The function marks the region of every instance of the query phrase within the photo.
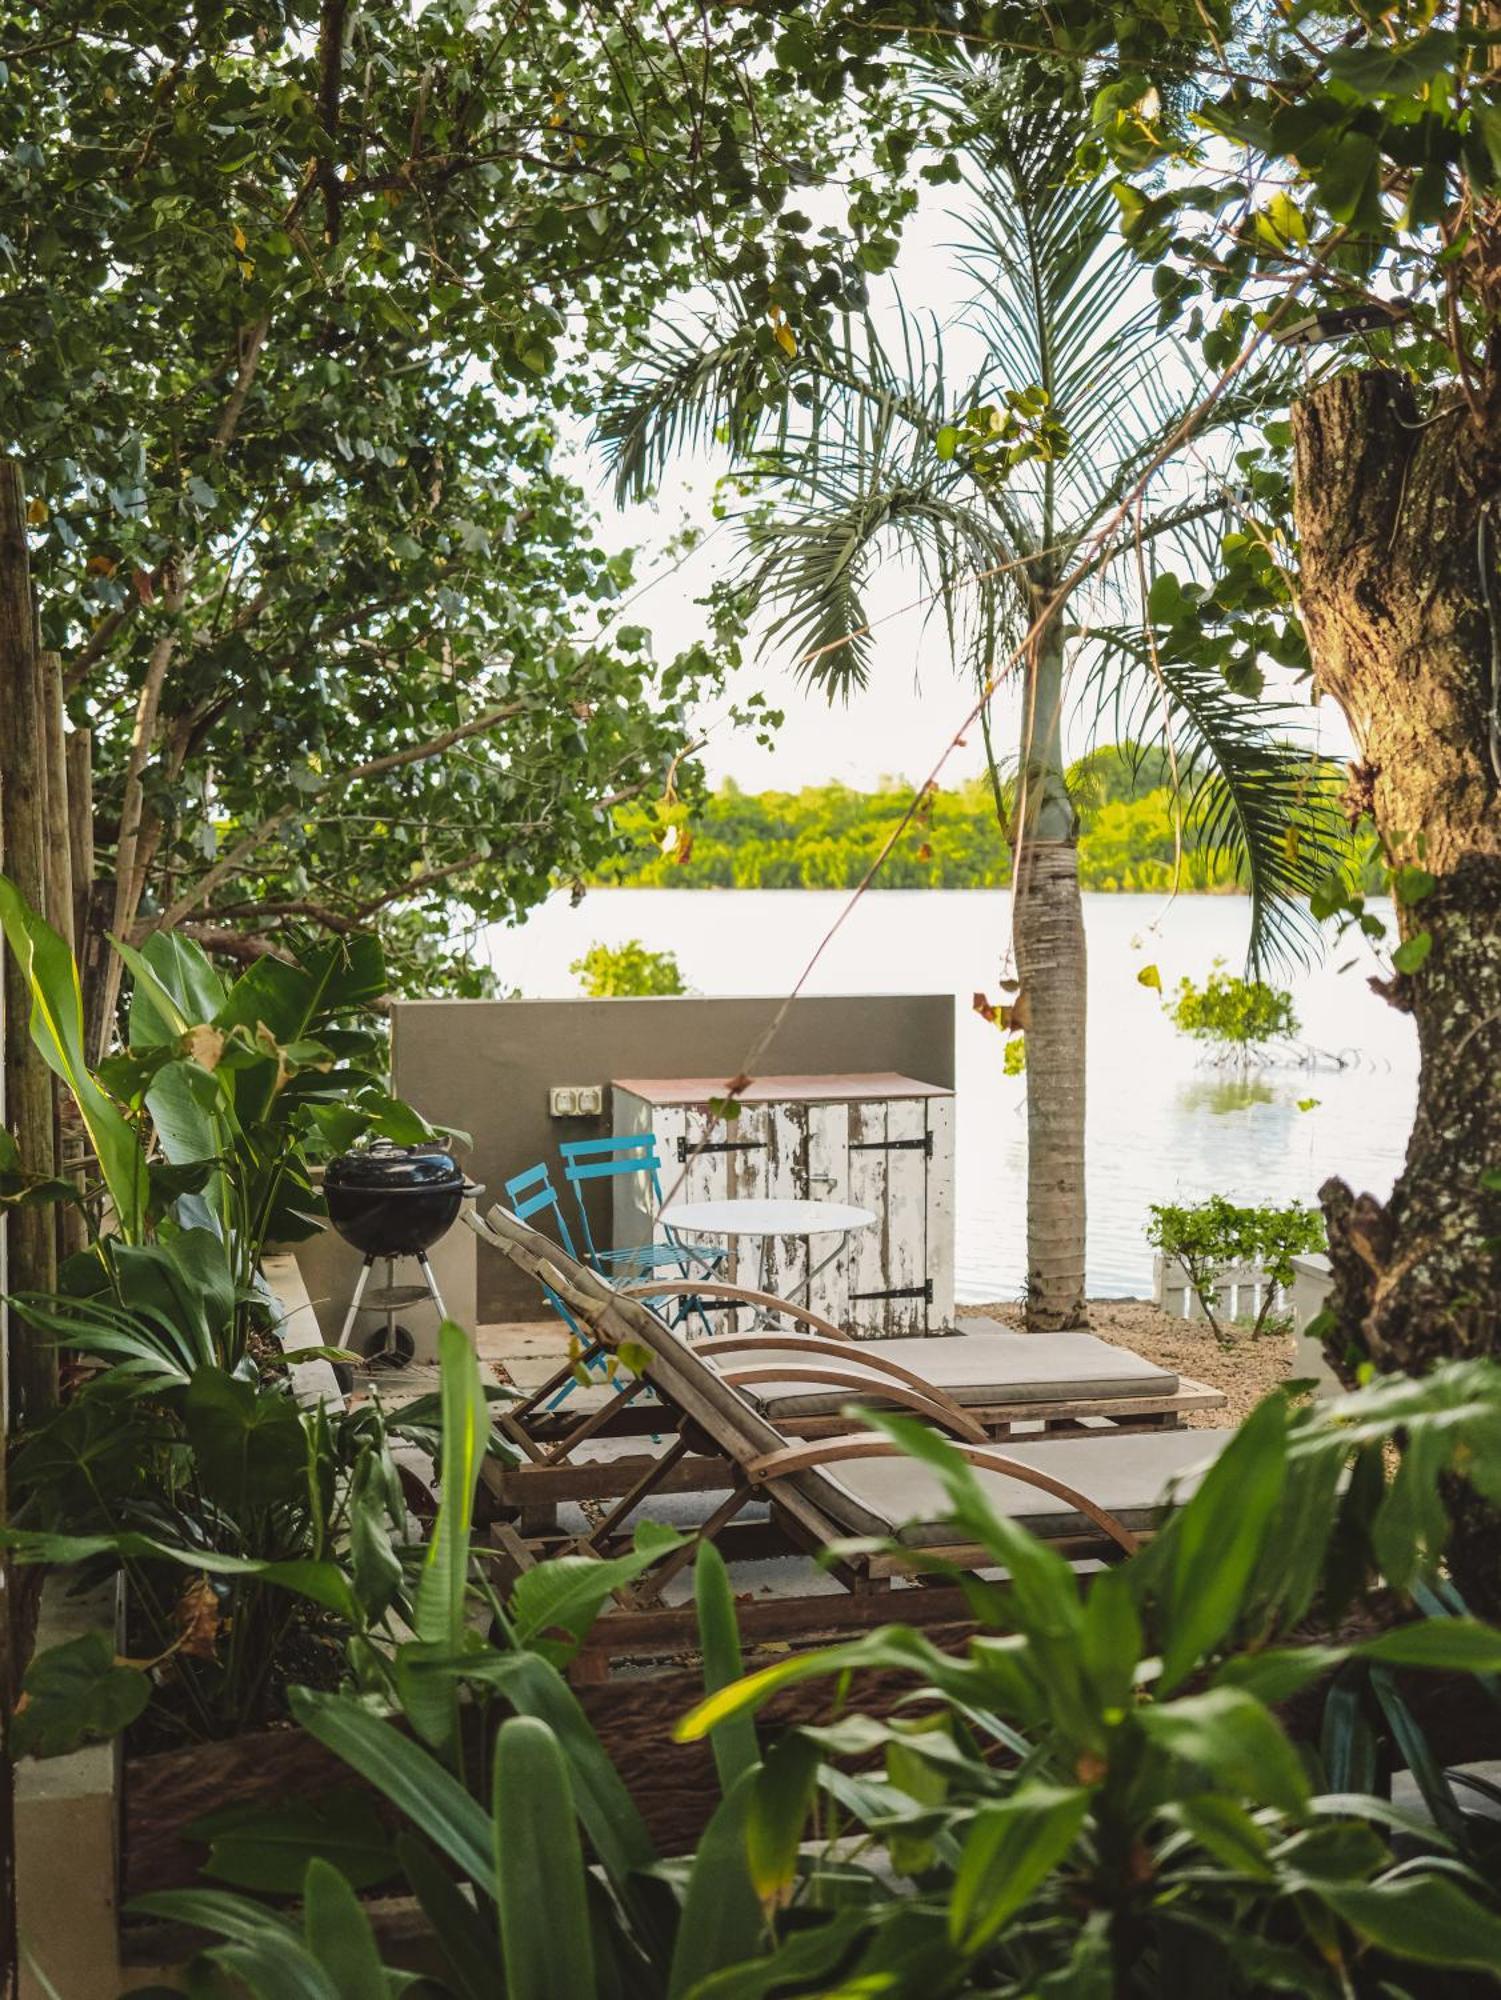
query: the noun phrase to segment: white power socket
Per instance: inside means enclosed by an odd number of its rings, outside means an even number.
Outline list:
[[[549,1090],[549,1111],[552,1118],[588,1117],[602,1115],[603,1095],[601,1086],[554,1086]]]

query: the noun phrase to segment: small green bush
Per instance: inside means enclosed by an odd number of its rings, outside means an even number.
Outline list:
[[[1293,1277],[1292,1260],[1296,1255],[1324,1250],[1326,1238],[1321,1214],[1298,1201],[1284,1207],[1235,1205],[1219,1195],[1195,1205],[1152,1204],[1147,1236],[1154,1248],[1183,1267],[1218,1341],[1228,1346],[1228,1333],[1216,1314],[1216,1275],[1223,1265],[1245,1262],[1262,1266],[1269,1280],[1251,1333],[1259,1334],[1267,1323],[1275,1293],[1284,1291]]]
[[[1216,960],[1202,987],[1185,977],[1179,983],[1175,997],[1166,1006],[1176,1026],[1182,1031],[1244,1056],[1274,1038],[1295,1036],[1300,1029],[1290,993],[1256,980],[1247,980],[1226,971],[1224,960]]]
[[[596,942],[581,958],[572,963],[569,970],[579,978],[587,997],[643,997],[684,994],[689,991],[674,953],[649,951],[639,940],[632,939],[616,947]]]

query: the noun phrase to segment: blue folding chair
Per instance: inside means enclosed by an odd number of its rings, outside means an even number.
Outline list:
[[[557,1193],[552,1184],[548,1164],[542,1162],[506,1180],[504,1186],[512,1213],[523,1222],[544,1214],[549,1218],[551,1230],[560,1245],[575,1262],[581,1261]],[[565,1302],[551,1287],[544,1286],[546,1297],[576,1340],[586,1348],[591,1340]],[[549,1410],[558,1406],[578,1383],[571,1379],[548,1403]],[[602,1374],[607,1371],[606,1356],[596,1353],[589,1365]]]
[[[661,1165],[653,1133],[563,1142],[560,1147],[566,1177],[573,1191],[589,1259],[597,1271],[620,1284],[643,1284],[660,1272],[683,1278],[710,1277],[725,1263],[726,1251],[687,1243],[667,1224],[662,1224],[664,1240],[600,1251],[594,1240],[584,1192],[589,1182],[629,1175],[644,1175],[650,1188],[654,1216],[662,1207]],[[696,1313],[708,1333],[713,1331],[702,1302],[688,1297],[675,1304],[674,1324]]]

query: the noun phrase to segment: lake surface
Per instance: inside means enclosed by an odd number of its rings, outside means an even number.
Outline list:
[[[1400,1168],[1415,1100],[1417,1053],[1414,1025],[1371,993],[1365,982],[1375,963],[1365,946],[1348,940],[1279,982],[1292,987],[1304,1042],[1321,1054],[1313,1067],[1278,1066],[1244,1077],[1208,1063],[1198,1045],[1177,1032],[1137,972],[1154,963],[1169,994],[1184,974],[1201,981],[1217,957],[1243,971],[1249,905],[1236,897],[1089,894],[1084,899],[1089,955],[1088,1278],[1094,1296],[1146,1295],[1151,1287],[1151,1253],[1144,1237],[1149,1203],[1222,1195],[1244,1203],[1311,1199],[1332,1171],[1384,1197]],[[868,891],[826,945],[804,990],[821,993],[953,992],[956,1003],[958,1292],[968,1302],[1017,1297],[1025,1271],[1025,1081],[1002,1075],[1002,1036],[971,1010],[975,991],[995,997],[1011,918],[1007,891]],[[690,988],[705,995],[785,997],[850,899],[841,891],[680,891],[593,890],[577,908],[556,896],[518,928],[493,927],[485,942],[501,985],[535,998],[578,994],[570,964],[594,944],[635,940],[675,952]]]

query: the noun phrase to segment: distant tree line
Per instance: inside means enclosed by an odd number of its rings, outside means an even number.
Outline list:
[[[627,806],[617,817],[625,851],[599,879],[620,885],[680,888],[848,888],[859,884],[912,800],[911,787],[890,779],[869,793],[835,783],[789,792],[746,792],[730,780],[692,809]],[[1080,819],[1079,861],[1082,887],[1097,891],[1168,891],[1235,893],[1245,887],[1236,855],[1205,835],[1205,801],[1192,772],[1172,772],[1165,751],[1126,744],[1103,747],[1072,765],[1068,782]],[[978,778],[930,793],[900,836],[880,873],[879,886],[900,889],[1002,887],[1010,882],[1011,856],[989,780]],[[1379,872],[1368,859],[1371,842],[1359,828],[1344,835],[1345,870],[1353,886],[1380,887]],[[1309,820],[1332,813],[1343,778],[1331,763],[1310,763]],[[1286,838],[1295,842],[1300,830],[1290,824]]]

